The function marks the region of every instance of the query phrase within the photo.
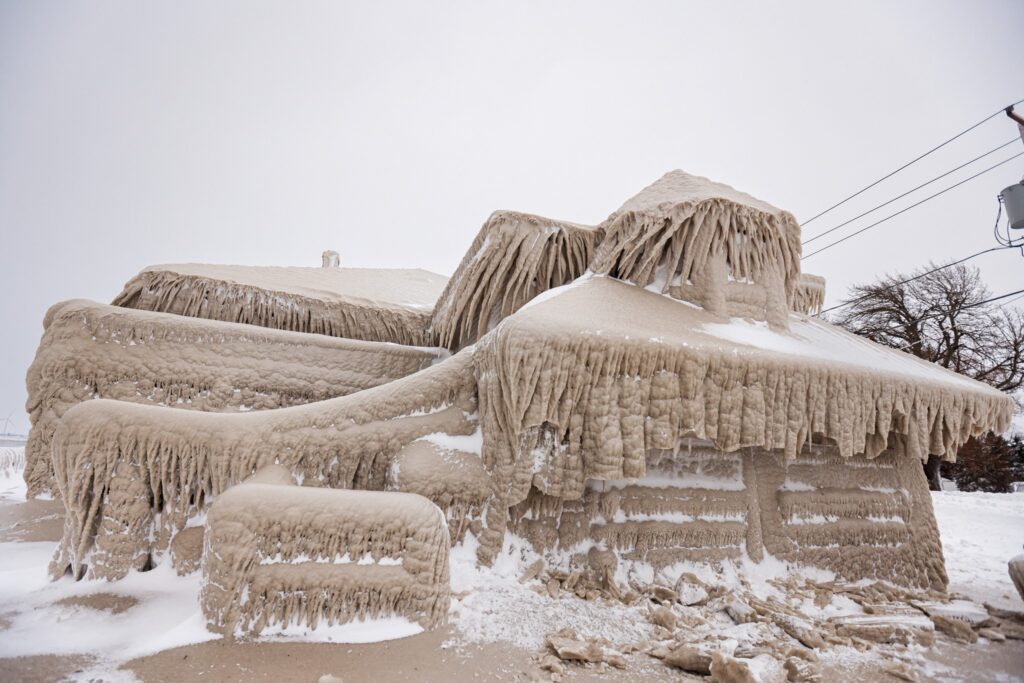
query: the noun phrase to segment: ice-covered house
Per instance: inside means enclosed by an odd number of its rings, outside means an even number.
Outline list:
[[[33,428],[27,453],[30,491],[59,493],[67,509],[65,533],[51,570],[112,578],[203,546],[204,610],[221,629],[256,631],[272,621],[407,613],[429,626],[444,618],[448,597],[447,549],[472,533],[481,564],[490,562],[511,529],[557,565],[585,564],[595,547],[606,561],[665,569],[684,561],[714,563],[769,556],[829,569],[845,579],[876,578],[910,586],[943,589],[946,579],[936,525],[920,461],[931,453],[951,458],[969,436],[1008,425],[1012,400],[985,385],[862,339],[807,314],[821,308],[824,282],[800,273],[800,228],[790,214],[726,186],[675,170],[648,187],[595,228],[507,211],[490,216],[451,279],[420,271],[174,265],[148,268],[131,281],[111,306],[76,300],[53,306],[28,380]]]

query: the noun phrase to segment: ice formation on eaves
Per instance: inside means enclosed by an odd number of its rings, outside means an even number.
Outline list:
[[[165,284],[141,285],[118,301],[166,312],[124,312],[128,326],[202,327],[205,340],[230,328],[258,336],[276,333],[220,320],[191,321],[176,314],[341,332],[366,339],[388,336],[438,342],[459,352],[417,372],[409,364],[429,362],[422,348],[392,365],[394,346],[380,345],[381,384],[339,397],[261,412],[217,413],[105,400],[64,403],[51,448],[52,468],[67,511],[65,533],[51,571],[113,578],[157,560],[177,532],[226,492],[269,464],[280,464],[303,485],[287,495],[299,501],[310,487],[377,490],[423,496],[443,510],[453,540],[474,533],[483,563],[493,559],[510,524],[558,563],[587,543],[606,543],[620,558],[664,566],[683,558],[713,562],[743,552],[754,558],[768,554],[830,568],[847,579],[872,578],[942,589],[946,581],[930,503],[918,459],[934,453],[951,459],[968,436],[1007,425],[1013,401],[988,387],[805,316],[821,304],[824,284],[799,273],[799,228],[789,214],[720,184],[675,171],[652,185],[595,229],[506,211],[495,214],[485,224],[434,308],[397,292],[394,280],[380,297],[335,291],[316,304],[311,273],[293,287],[282,281],[293,271],[211,266],[158,271]],[[83,366],[119,367],[133,386],[145,386],[154,361],[191,363],[191,349],[176,345],[153,348],[154,358],[126,355],[119,344],[95,343],[69,320],[67,349],[92,349]],[[332,345],[316,351],[293,332],[289,343],[314,370],[295,369],[298,379],[324,376],[316,366],[338,353]],[[57,372],[50,393],[82,381]],[[261,344],[224,348],[263,359]],[[279,617],[296,608],[287,596],[269,611]],[[324,603],[325,613],[344,619],[349,607]],[[269,540],[271,556],[290,542],[287,534]],[[714,491],[720,470],[728,472],[727,488]],[[686,469],[696,442],[699,468]],[[393,327],[376,310],[400,314]],[[332,388],[348,380],[323,378]],[[348,316],[337,302],[361,312]],[[366,288],[365,273],[352,286]]]
[[[246,325],[164,315],[77,300],[59,303],[48,310],[43,338],[27,377],[29,399],[27,408],[33,425],[26,448],[26,480],[30,496],[53,490],[50,442],[58,420],[72,406],[87,399],[102,398],[207,411],[242,411],[271,409],[324,400],[382,384],[425,368],[443,354],[438,350],[279,331]]]
[[[444,277],[427,271],[342,268],[256,267],[191,264],[148,267],[127,283],[112,305],[231,322],[244,323],[285,330],[371,341],[390,342],[408,345],[431,345],[428,330],[433,303],[446,281]]]
[[[574,280],[589,268],[640,284],[727,314],[785,324],[783,313],[787,306],[801,313],[813,312],[815,276],[809,276],[808,288],[799,289],[799,227],[789,214],[730,187],[674,170],[629,200],[597,228],[514,211],[496,211],[486,220],[452,277],[447,280],[428,271],[224,266],[185,264],[149,267],[131,280],[114,300],[114,305],[358,339],[441,346],[454,351],[473,342],[536,295]]]

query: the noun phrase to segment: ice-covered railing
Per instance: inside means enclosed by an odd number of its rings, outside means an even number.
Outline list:
[[[25,467],[26,460],[24,447],[20,447],[0,446],[0,477],[6,478],[20,476]]]
[[[634,479],[589,480],[581,497],[568,499],[545,494],[534,486],[526,500],[510,509],[510,528],[542,554],[550,565],[568,571],[581,552],[594,545],[616,551],[624,573],[657,572],[682,562],[713,564],[771,557],[827,569],[847,580],[884,580],[903,585],[944,590],[946,579],[927,486],[918,463],[890,448],[874,458],[840,456],[835,445],[814,444],[789,461],[780,452],[748,447],[724,454],[709,441],[684,437],[676,453],[649,452],[645,475]]]

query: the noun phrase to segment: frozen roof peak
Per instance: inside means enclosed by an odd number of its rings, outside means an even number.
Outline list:
[[[670,171],[629,199],[609,217],[606,223],[610,223],[621,214],[632,212],[649,213],[662,213],[672,206],[687,204],[697,204],[710,200],[724,200],[772,215],[777,218],[784,218],[795,223],[795,219],[787,212],[723,183],[716,182],[704,177],[690,174],[682,170],[677,169]]]

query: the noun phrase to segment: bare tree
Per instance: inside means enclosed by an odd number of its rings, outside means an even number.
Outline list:
[[[1013,392],[1024,386],[1024,318],[1018,310],[987,302],[991,296],[976,268],[958,265],[938,270],[932,264],[909,275],[899,274],[889,275],[874,283],[853,286],[836,323],[855,333],[887,346],[901,350],[984,382],[1006,392]],[[926,468],[931,489],[939,490],[941,458],[930,456]]]

